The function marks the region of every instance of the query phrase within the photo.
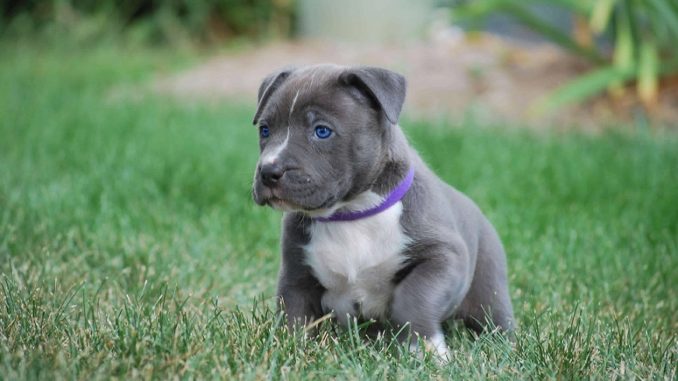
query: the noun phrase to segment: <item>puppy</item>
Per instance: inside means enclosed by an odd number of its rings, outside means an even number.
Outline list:
[[[448,352],[441,325],[448,319],[463,319],[468,327],[480,332],[488,321],[504,331],[513,329],[513,312],[508,290],[505,253],[496,231],[472,200],[437,178],[410,146],[397,123],[406,95],[406,81],[401,75],[381,68],[320,65],[294,69],[284,69],[268,76],[260,86],[254,122],[259,131],[260,158],[254,174],[253,197],[256,203],[284,211],[282,235],[282,260],[278,284],[278,297],[291,325],[308,323],[330,312],[343,325],[351,318],[372,320],[403,329],[411,339],[410,348],[416,349],[416,337],[424,338],[427,347],[444,358]]]

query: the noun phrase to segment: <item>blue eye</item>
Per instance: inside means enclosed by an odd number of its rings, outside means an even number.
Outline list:
[[[332,134],[333,131],[328,127],[323,125],[320,125],[315,127],[315,135],[320,139],[325,139],[329,138]]]
[[[260,137],[262,138],[266,138],[270,136],[270,131],[268,127],[266,126],[260,126]]]

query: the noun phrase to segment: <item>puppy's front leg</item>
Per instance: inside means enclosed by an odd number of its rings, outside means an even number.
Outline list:
[[[278,295],[280,307],[286,316],[288,327],[293,330],[296,327],[301,328],[309,324],[322,315],[320,300],[322,295],[322,288],[318,286],[316,282],[309,281],[298,284],[291,284],[281,279],[278,289]]]
[[[304,263],[304,254],[302,249],[297,245],[288,245],[283,245],[281,266],[279,274],[277,294],[280,308],[283,310],[287,318],[288,327],[293,328],[296,326],[301,327],[311,323],[315,319],[320,318],[322,314],[321,299],[324,292],[324,288],[313,275],[309,266]]]
[[[410,350],[416,350],[416,337],[422,337],[425,341],[427,349],[432,350],[444,359],[448,357],[448,349],[445,343],[442,327],[442,323],[457,306],[461,303],[470,283],[469,259],[465,245],[461,244],[453,246],[439,244],[432,247],[426,247],[426,253],[421,254],[422,262],[418,263],[395,288],[391,308],[391,320],[398,326],[404,326],[409,323],[410,331],[404,333],[411,337]]]
[[[311,268],[305,263],[305,254],[303,248],[308,242],[308,220],[296,213],[286,213],[283,220],[282,239],[282,252],[281,265],[278,280],[277,294],[281,309],[285,312],[288,325],[291,329],[296,325],[303,326],[322,316],[321,298],[325,290],[312,273]]]

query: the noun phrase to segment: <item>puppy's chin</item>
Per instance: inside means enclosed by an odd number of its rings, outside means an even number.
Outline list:
[[[271,195],[271,196],[261,202],[257,201],[260,205],[267,205],[274,209],[284,212],[295,212],[302,213],[311,218],[328,217],[334,213],[339,207],[339,205],[333,205],[328,207],[314,208],[305,207],[288,200],[281,199]]]
[[[323,217],[327,217],[331,215],[336,211],[337,207],[332,206],[327,208],[323,208],[309,209],[289,201],[273,197],[268,199],[266,203],[267,204],[274,209],[279,210],[285,212],[295,212],[302,213],[309,217],[314,218]]]
[[[271,208],[285,212],[303,212],[303,209],[299,207],[299,206],[288,201],[273,197],[269,199],[266,202]]]

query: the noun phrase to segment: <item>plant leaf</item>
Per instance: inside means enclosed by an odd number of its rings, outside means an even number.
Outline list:
[[[671,1],[655,0],[649,0],[650,4],[655,7],[656,13],[656,17],[663,19],[666,27],[672,31],[673,38],[678,38],[678,4],[674,3],[672,8]]]
[[[539,114],[552,111],[557,108],[569,104],[580,102],[603,91],[612,83],[621,83],[628,80],[634,76],[634,70],[630,69],[623,70],[613,66],[609,66],[604,68],[592,71],[573,80],[558,88],[541,100],[532,106],[532,112]]]
[[[657,48],[654,42],[650,39],[644,39],[641,43],[639,51],[638,78],[637,89],[639,97],[646,107],[651,107],[656,103],[658,94],[658,85],[659,63]]]
[[[506,9],[510,14],[516,18],[522,23],[536,31],[546,38],[579,55],[585,57],[595,63],[604,63],[605,59],[596,51],[590,48],[584,47],[578,44],[572,37],[556,28],[549,23],[544,21],[525,8],[515,2],[511,2]]]
[[[627,69],[634,64],[634,45],[629,10],[625,1],[620,4],[618,8],[615,27],[615,41],[613,61],[614,66],[620,69]]]
[[[606,29],[614,9],[614,6],[617,0],[598,0],[594,5],[590,17],[590,23],[592,30],[596,33],[600,34]]]

